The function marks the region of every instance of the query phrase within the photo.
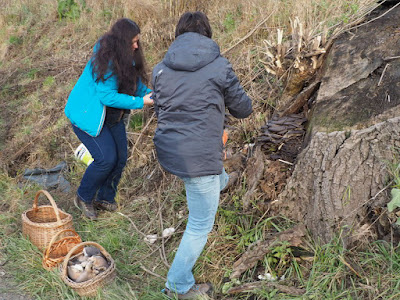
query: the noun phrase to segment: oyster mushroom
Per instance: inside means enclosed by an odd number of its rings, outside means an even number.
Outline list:
[[[96,255],[89,258],[90,261],[93,262],[93,270],[98,271],[98,273],[99,273],[106,270],[107,269],[109,265],[107,261],[104,257],[99,255]]]
[[[68,277],[72,280],[76,282],[79,277],[81,276],[84,271],[83,267],[79,264],[75,264],[75,265],[68,266],[67,269]]]

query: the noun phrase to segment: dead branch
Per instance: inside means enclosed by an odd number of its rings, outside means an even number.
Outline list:
[[[391,57],[386,57],[382,59],[386,61],[388,60],[392,60],[399,59],[400,57],[400,56],[395,56]]]
[[[151,275],[152,275],[163,280],[163,281],[167,281],[168,280],[164,277],[149,270],[142,265],[139,267],[144,271],[150,274]]]
[[[277,160],[279,161],[286,164],[291,165],[291,166],[294,165],[293,163],[280,159]]]
[[[315,50],[306,54],[305,53],[303,57],[310,57],[315,56],[326,53],[326,50],[324,49],[317,49],[319,50]]]
[[[256,281],[258,282],[247,283],[240,286],[232,288],[227,291],[228,294],[236,294],[244,292],[249,292],[255,290],[255,289],[268,288],[278,289],[279,291],[290,295],[294,295],[299,296],[303,295],[306,291],[305,289],[297,288],[284,285],[273,282],[263,281]]]
[[[248,189],[246,193],[243,197],[243,209],[244,211],[248,210],[249,206],[250,206],[250,202],[254,193],[257,189],[258,184],[263,175],[264,170],[265,166],[265,158],[259,146],[257,148],[254,155],[249,161],[246,169],[246,173],[248,176]]]
[[[299,94],[297,95],[293,101],[291,101],[291,105],[281,114],[281,116],[285,116],[291,114],[297,113],[307,102],[310,97],[317,91],[320,85],[321,81],[319,80],[317,81],[316,81],[310,85]]]
[[[266,254],[272,251],[271,247],[276,244],[283,241],[289,241],[290,246],[294,246],[299,247],[302,243],[302,239],[306,234],[306,229],[304,225],[300,224],[295,227],[285,231],[279,233],[275,236],[267,240],[257,242],[255,245],[246,252],[234,263],[233,267],[233,271],[230,277],[232,279],[237,278],[245,271],[251,268],[256,265],[258,261],[262,259]]]

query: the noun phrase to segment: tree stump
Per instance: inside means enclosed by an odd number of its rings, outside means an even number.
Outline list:
[[[309,118],[307,139],[307,144],[297,158],[294,170],[284,190],[272,205],[274,210],[296,220],[304,222],[314,237],[328,243],[334,235],[340,232],[347,243],[359,242],[368,233],[379,237],[376,220],[382,217],[375,214],[376,208],[385,208],[388,201],[389,165],[400,148],[400,13],[400,8],[396,8],[385,15],[357,28],[351,33],[344,34],[335,41],[326,60],[321,84]]]

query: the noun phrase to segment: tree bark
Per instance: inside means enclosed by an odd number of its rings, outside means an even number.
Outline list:
[[[385,208],[389,199],[386,187],[389,181],[388,166],[392,163],[400,145],[400,58],[394,59],[388,63],[384,58],[397,56],[400,42],[400,32],[394,33],[394,28],[399,28],[400,10],[399,7],[386,15],[356,30],[352,36],[345,34],[335,42],[327,58],[321,85],[311,113],[308,126],[307,145],[298,156],[293,172],[283,192],[278,196],[278,201],[272,202],[273,210],[305,223],[314,237],[328,243],[334,235],[340,233],[347,243],[359,242],[361,232],[368,232],[376,236],[376,219],[371,218],[376,207]]]
[[[354,242],[354,238],[359,238],[356,234],[361,227],[368,221],[367,214],[373,206],[383,206],[388,200],[386,193],[381,192],[388,183],[388,164],[393,158],[394,149],[400,147],[400,116],[361,130],[355,130],[350,132],[338,131],[330,133],[320,132],[315,133],[309,145],[301,153],[293,173],[284,191],[280,194],[276,205],[285,210],[285,214],[293,217],[299,221],[303,221],[316,238],[320,238],[322,242],[328,242],[339,229],[345,229],[344,237],[349,242]]]

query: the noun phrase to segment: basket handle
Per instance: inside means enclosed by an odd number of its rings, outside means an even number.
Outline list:
[[[100,251],[102,253],[108,253],[101,245],[95,242],[87,241],[89,242],[83,242],[76,245],[71,249],[65,257],[62,266],[61,278],[66,278],[67,276],[67,267],[69,260],[76,250],[80,247],[88,246],[89,245],[97,247]]]
[[[63,229],[65,230],[58,231],[52,238],[44,252],[44,256],[46,257],[50,254],[49,253],[51,247],[56,241],[58,237],[61,233],[69,232],[73,234],[75,236],[79,236],[77,232],[75,230],[71,229]]]
[[[45,190],[39,190],[36,194],[33,205],[33,210],[36,211],[38,210],[38,199],[41,193],[45,194],[46,198],[47,197],[51,204],[55,212],[58,224],[59,223],[61,223],[61,219],[59,215],[59,210],[54,200],[50,194]]]

